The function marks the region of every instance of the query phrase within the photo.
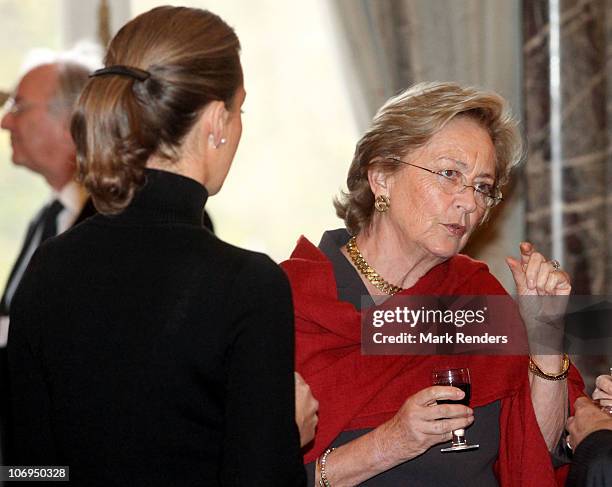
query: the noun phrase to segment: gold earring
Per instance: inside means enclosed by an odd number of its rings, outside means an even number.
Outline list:
[[[375,198],[375,202],[374,205],[376,210],[382,213],[386,212],[390,207],[390,199],[388,196],[384,195],[379,195]]]

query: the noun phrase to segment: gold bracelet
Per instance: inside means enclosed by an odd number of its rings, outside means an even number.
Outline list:
[[[563,380],[567,378],[570,365],[570,362],[568,354],[563,355],[562,369],[560,373],[556,374],[549,374],[545,372],[536,364],[534,360],[530,356],[529,366],[529,370],[535,375],[544,379],[549,380],[556,381]]]
[[[319,487],[331,487],[331,485],[327,478],[325,468],[328,455],[336,449],[332,447],[326,450],[321,457],[317,458],[317,462],[316,462],[319,466],[320,476],[318,484],[319,484]]]

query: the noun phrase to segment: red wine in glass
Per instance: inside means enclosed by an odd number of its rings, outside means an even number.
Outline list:
[[[461,400],[439,400],[437,404],[460,404],[468,406],[471,396],[471,382],[468,368],[438,368],[433,371],[432,376],[434,385],[441,385],[452,386],[460,389],[466,394]],[[447,452],[468,450],[472,449],[479,448],[479,445],[468,444],[465,438],[465,429],[459,429],[452,432],[452,442],[451,447],[441,449],[442,452]]]
[[[471,396],[471,384],[467,383],[453,383],[451,384],[435,384],[438,385],[451,385],[462,390],[465,394],[464,398],[459,400],[438,400],[437,403],[440,404],[461,404],[469,407],[469,403]]]

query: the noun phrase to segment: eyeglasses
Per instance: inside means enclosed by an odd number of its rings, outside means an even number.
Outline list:
[[[3,113],[6,114],[19,115],[37,106],[44,106],[48,107],[50,105],[39,103],[29,102],[22,100],[16,100],[15,97],[11,96],[6,101],[2,109]]]
[[[467,188],[472,188],[474,191],[474,195],[476,203],[480,208],[485,209],[491,208],[503,201],[502,192],[493,185],[486,183],[478,183],[471,185],[467,184],[467,180],[464,174],[457,170],[453,169],[444,169],[436,171],[414,164],[406,162],[398,158],[389,157],[390,160],[421,169],[437,176],[437,180],[440,187],[446,194],[455,194],[463,192]]]

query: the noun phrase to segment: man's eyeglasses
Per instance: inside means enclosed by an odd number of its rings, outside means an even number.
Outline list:
[[[474,195],[476,203],[480,208],[485,209],[491,208],[500,203],[503,199],[501,191],[493,185],[486,183],[476,183],[472,185],[467,184],[467,180],[464,174],[457,170],[453,169],[444,169],[436,171],[404,161],[398,158],[389,157],[388,159],[426,171],[436,176],[440,188],[447,194],[456,194],[462,192],[467,188],[472,188],[474,191]]]
[[[24,100],[17,100],[12,96],[6,100],[2,109],[3,113],[6,114],[19,115],[35,107],[40,106],[44,106],[49,107],[49,105],[40,103],[29,102]]]

